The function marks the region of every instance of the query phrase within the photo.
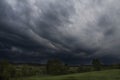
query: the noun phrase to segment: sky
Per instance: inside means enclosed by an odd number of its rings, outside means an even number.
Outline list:
[[[67,63],[74,64],[89,64],[92,59],[95,58],[99,58],[104,63],[120,63],[120,0],[0,0],[0,59],[8,59],[12,61],[21,62],[28,62],[45,63],[48,59],[52,59],[57,58]]]

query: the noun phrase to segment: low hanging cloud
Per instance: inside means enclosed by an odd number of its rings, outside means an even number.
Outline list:
[[[45,50],[48,50],[56,54],[57,53],[61,53],[65,52],[75,56],[79,55],[81,57],[91,58],[92,57],[97,57],[112,56],[118,59],[120,59],[119,55],[120,49],[119,49],[120,44],[119,40],[120,40],[120,10],[119,6],[120,1],[118,0],[59,0],[7,0],[1,0],[0,3],[0,47],[4,47],[3,50],[7,45],[11,48],[16,47],[16,51],[18,47],[19,48],[24,50],[31,50],[39,52],[40,50],[44,51]]]

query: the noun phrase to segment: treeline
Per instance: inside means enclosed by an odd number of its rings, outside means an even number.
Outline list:
[[[0,80],[11,80],[13,78],[18,78],[23,77],[34,76],[41,75],[41,76],[46,74],[46,71],[44,66],[33,66],[25,64],[21,65],[23,64],[19,65],[18,64],[16,65],[17,64],[12,64],[7,61],[1,61],[0,64]]]
[[[80,73],[94,71],[99,71],[109,69],[120,69],[120,64],[108,65],[103,65],[102,62],[98,59],[93,59],[91,62],[92,65],[86,65],[74,66],[70,66],[66,64],[65,64],[61,61],[57,59],[52,59],[54,60],[48,60],[47,64],[42,66],[43,65],[39,66],[36,66],[24,64],[22,65],[23,64],[17,65],[11,64],[7,61],[1,61],[0,64],[0,80],[9,80],[13,78],[18,78],[22,77],[35,76],[55,75],[61,75],[75,73]]]

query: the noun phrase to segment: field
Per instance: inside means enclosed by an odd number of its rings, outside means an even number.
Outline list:
[[[52,76],[38,77],[39,76],[25,78],[15,79],[16,80],[120,80],[120,70],[116,69],[114,70],[110,70],[100,71],[88,72],[84,73],[72,74],[68,75],[56,76]]]

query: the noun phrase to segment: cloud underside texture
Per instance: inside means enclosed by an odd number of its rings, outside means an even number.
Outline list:
[[[97,57],[101,58],[104,60],[108,59],[110,57],[111,60],[115,60],[119,61],[120,59],[120,41],[119,43],[120,37],[120,1],[118,0],[1,0],[0,3],[0,51],[10,51],[13,53],[18,52],[17,54],[13,54],[9,53],[10,56],[13,60],[13,56],[18,56],[16,57],[21,59],[23,53],[27,58],[31,58],[27,60],[36,59],[36,61],[39,61],[43,59],[49,58],[53,58],[58,57],[63,60],[67,61],[72,61],[73,59],[77,61],[85,59],[87,60],[86,63],[90,58]],[[9,57],[7,53],[4,57],[8,56]]]

